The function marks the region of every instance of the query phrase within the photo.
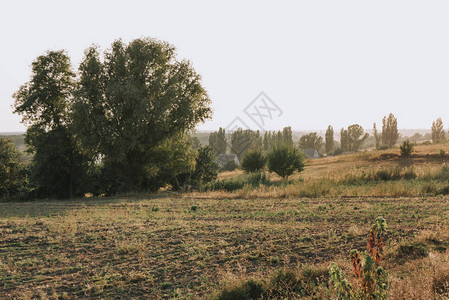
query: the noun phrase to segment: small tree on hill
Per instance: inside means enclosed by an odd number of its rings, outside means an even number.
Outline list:
[[[358,151],[358,150],[364,141],[368,138],[369,134],[364,132],[364,131],[363,127],[357,124],[354,124],[349,126],[347,130],[343,128],[341,130],[340,141],[341,145],[341,149],[343,152],[348,151]]]
[[[289,146],[281,144],[274,147],[272,151],[269,153],[267,158],[269,171],[276,173],[283,178],[286,179],[296,171],[301,172],[304,168],[304,158],[302,154],[294,147]]]
[[[434,143],[437,143],[443,141],[445,138],[445,132],[443,127],[443,123],[441,118],[436,119],[438,120],[433,121],[431,129],[432,133],[431,131],[432,142]]]
[[[401,144],[400,149],[401,156],[407,157],[408,155],[409,157],[413,150],[413,144],[411,144],[409,140],[406,140]]]
[[[334,131],[332,126],[330,125],[329,125],[326,131],[325,138],[325,150],[327,154],[331,154],[333,152],[334,148]]]
[[[388,119],[385,115],[382,121],[382,141],[383,145],[388,146],[389,148],[393,147],[396,143],[399,137],[399,134],[397,124],[397,119],[391,112],[388,117]]]
[[[254,172],[259,171],[263,169],[266,163],[266,158],[263,153],[264,152],[260,149],[255,149],[257,150],[251,150],[246,153],[243,158],[243,160],[241,164],[242,169],[246,171],[247,172]]]

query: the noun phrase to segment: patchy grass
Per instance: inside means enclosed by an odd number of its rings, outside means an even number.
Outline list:
[[[431,253],[443,253],[449,245],[447,235],[429,235],[428,232],[446,232],[449,227],[449,197],[385,198],[368,197],[356,198],[282,198],[242,199],[195,197],[191,194],[175,195],[156,198],[134,197],[124,198],[90,199],[65,202],[56,202],[0,203],[0,298],[41,298],[96,297],[111,298],[124,296],[139,298],[197,298],[215,294],[220,285],[231,273],[238,278],[266,278],[262,288],[274,290],[271,275],[283,269],[296,269],[296,280],[305,280],[306,273],[301,273],[305,265],[321,265],[340,257],[345,258],[350,249],[364,249],[369,226],[378,215],[388,220],[387,247],[393,254],[403,242],[419,238],[427,245]],[[444,269],[435,283],[435,288],[444,289]],[[398,276],[397,281],[403,286],[411,284],[404,281],[408,276]],[[403,256],[391,254],[391,266],[397,264],[394,258]],[[408,270],[398,270],[396,274],[407,274]],[[311,289],[308,294],[317,292]]]

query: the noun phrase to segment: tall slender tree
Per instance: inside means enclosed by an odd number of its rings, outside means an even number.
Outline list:
[[[376,149],[379,149],[380,147],[381,139],[381,135],[379,135],[376,125],[375,121],[373,124],[373,133],[375,140],[375,145]]]
[[[331,154],[333,152],[334,146],[334,131],[332,126],[330,125],[329,125],[326,131],[325,136],[325,150],[327,154]]]

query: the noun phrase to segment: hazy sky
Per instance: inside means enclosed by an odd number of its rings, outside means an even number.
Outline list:
[[[355,123],[371,129],[373,121],[381,122],[381,117],[391,112],[397,116],[399,128],[430,128],[432,121],[440,116],[449,126],[449,1],[378,1],[220,1],[75,1],[11,1],[0,1],[0,132],[25,130],[18,117],[12,114],[12,94],[29,79],[31,62],[48,49],[67,49],[73,64],[77,66],[85,49],[94,43],[105,49],[116,39],[121,38],[127,42],[135,38],[148,36],[167,41],[177,47],[179,58],[189,59],[200,74],[212,100],[214,113],[213,120],[201,125],[198,129],[214,129],[227,126],[238,116],[250,128],[257,128],[257,124],[243,111],[262,90],[279,108],[262,127],[269,129],[278,129],[290,125],[296,130],[324,129],[331,123],[336,129]]]

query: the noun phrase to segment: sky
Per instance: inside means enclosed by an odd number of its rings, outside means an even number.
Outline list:
[[[441,116],[447,130],[449,120],[449,1],[380,0],[376,1],[176,1],[62,1],[15,1],[0,1],[0,132],[26,131],[19,116],[12,114],[12,95],[19,87],[30,79],[31,64],[36,57],[50,50],[66,49],[76,70],[86,48],[95,43],[105,50],[119,37],[128,42],[136,38],[151,37],[166,41],[177,48],[178,58],[190,60],[194,68],[202,77],[202,82],[212,101],[213,119],[197,126],[199,130],[215,130],[219,127],[231,129],[236,126],[267,130],[279,129],[289,125],[295,130],[325,130],[329,124],[336,129],[357,123],[369,130],[374,122],[381,123],[382,117],[391,113],[398,117],[398,128],[430,128],[432,121]]]

